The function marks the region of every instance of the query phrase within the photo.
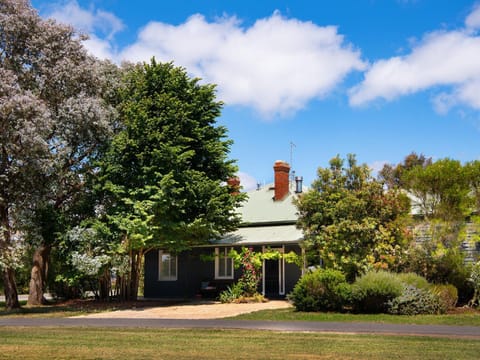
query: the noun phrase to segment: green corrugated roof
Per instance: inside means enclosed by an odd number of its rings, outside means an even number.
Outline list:
[[[211,242],[214,245],[240,245],[244,246],[253,245],[272,245],[280,243],[282,244],[289,243],[299,243],[303,237],[302,231],[296,228],[296,225],[290,225],[265,226],[251,227],[242,227],[231,233],[227,234],[220,239]]]
[[[245,204],[239,209],[243,222],[247,225],[264,223],[287,222],[295,222],[297,219],[297,210],[292,201],[296,195],[293,190],[282,200],[278,201],[274,201],[274,193],[273,184],[260,189],[251,191],[247,193],[249,197]]]

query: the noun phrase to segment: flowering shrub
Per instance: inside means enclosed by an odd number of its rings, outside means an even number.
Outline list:
[[[239,280],[240,287],[243,289],[243,295],[247,297],[254,296],[257,292],[258,285],[262,276],[260,271],[262,263],[260,259],[259,254],[257,254],[250,248],[243,248],[240,257],[241,264],[243,272],[241,277]]]

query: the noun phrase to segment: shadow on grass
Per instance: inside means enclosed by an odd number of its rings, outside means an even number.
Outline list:
[[[5,302],[0,302],[0,317],[20,317],[24,316],[33,317],[63,317],[89,314],[93,313],[114,311],[119,310],[124,310],[141,309],[151,307],[155,307],[177,305],[183,301],[164,300],[158,301],[143,300],[131,301],[122,301],[116,300],[102,301],[91,299],[75,299],[73,300],[50,300],[46,305],[38,306],[26,306],[26,301],[20,301],[21,308],[12,310],[5,310]]]
[[[5,302],[0,302],[0,317],[17,316],[43,315],[56,316],[63,316],[65,315],[70,316],[70,314],[80,313],[84,312],[76,306],[71,306],[53,301],[50,301],[48,304],[40,306],[26,306],[26,301],[20,301],[21,306],[19,309],[7,310],[5,308]]]

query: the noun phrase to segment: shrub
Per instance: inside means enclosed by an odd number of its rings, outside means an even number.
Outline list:
[[[449,310],[455,308],[458,300],[458,291],[455,286],[450,284],[444,285],[435,285],[431,287],[430,291],[438,297],[440,304],[441,308],[441,312],[444,313]]]
[[[404,289],[401,295],[391,300],[387,304],[389,313],[397,315],[407,315],[430,314],[436,314],[444,312],[441,301],[437,295],[426,289],[420,289],[411,285],[407,285]]]
[[[415,273],[410,272],[408,273],[401,273],[397,274],[397,276],[402,283],[416,287],[418,289],[428,289],[432,286],[431,285],[426,278]]]
[[[473,296],[469,302],[469,306],[476,307],[480,306],[480,261],[479,261],[473,265],[471,271],[469,279],[474,291]]]
[[[243,290],[242,284],[238,283],[235,283],[234,285],[228,286],[226,290],[222,291],[219,296],[219,300],[223,303],[230,303],[234,302],[238,299],[243,296],[244,291]]]
[[[372,271],[358,278],[357,278],[352,288],[352,300],[353,308],[356,312],[367,313],[377,313],[386,312],[388,308],[388,302],[399,296],[403,293],[404,286],[397,275],[384,271]]]
[[[318,269],[310,273],[305,274],[296,284],[292,292],[288,295],[288,299],[292,301],[297,311],[338,311],[343,309],[343,305],[347,302],[350,296],[350,286],[346,281],[345,276],[341,271],[330,269]]]

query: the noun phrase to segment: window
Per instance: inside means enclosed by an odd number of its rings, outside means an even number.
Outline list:
[[[216,256],[215,257],[215,279],[233,279],[233,259],[228,256],[228,254],[231,249],[226,247],[224,248],[216,248],[215,251]]]
[[[159,251],[159,281],[177,281],[177,256],[168,253],[163,251]]]

